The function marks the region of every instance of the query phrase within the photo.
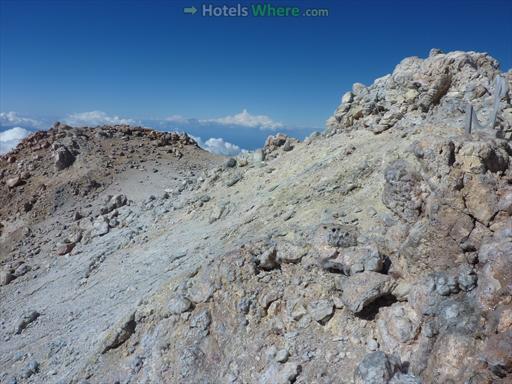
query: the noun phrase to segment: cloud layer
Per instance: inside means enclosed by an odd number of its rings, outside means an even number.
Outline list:
[[[71,125],[80,126],[90,126],[107,125],[134,124],[138,124],[135,120],[127,118],[122,118],[118,116],[111,116],[104,112],[100,111],[91,111],[89,112],[75,113],[67,116],[64,120],[64,122]]]
[[[4,154],[8,152],[15,147],[20,141],[32,132],[21,127],[13,127],[15,128],[8,129],[0,133],[0,154]]]
[[[214,123],[224,125],[230,125],[246,127],[253,128],[259,128],[265,130],[274,130],[283,128],[285,126],[281,123],[273,120],[268,116],[264,115],[251,115],[245,108],[242,112],[234,115],[229,115],[224,117],[209,119],[199,120],[200,123]]]
[[[46,122],[37,119],[20,116],[17,112],[10,111],[12,112],[0,112],[0,127],[23,127],[31,129],[42,129],[47,127]]]

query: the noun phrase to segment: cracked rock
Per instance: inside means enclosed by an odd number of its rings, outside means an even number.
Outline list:
[[[396,284],[393,278],[389,276],[374,272],[362,272],[349,277],[342,280],[341,287],[342,292],[341,299],[343,303],[351,312],[356,313],[360,312],[366,307],[379,298],[391,293]]]

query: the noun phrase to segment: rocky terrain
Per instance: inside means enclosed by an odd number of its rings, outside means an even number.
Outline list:
[[[229,160],[203,151],[188,136],[128,126],[72,127],[57,123],[50,130],[33,134],[0,160],[0,383],[307,383],[408,384],[427,383],[510,384],[512,375],[512,71],[502,73],[496,60],[484,53],[432,51],[427,59],[405,58],[392,73],[367,86],[356,83],[329,120],[325,132],[312,135],[304,143],[280,134],[269,138],[262,149]],[[508,85],[494,128],[464,135],[465,109],[470,102],[483,123],[490,117],[496,76],[503,76]]]

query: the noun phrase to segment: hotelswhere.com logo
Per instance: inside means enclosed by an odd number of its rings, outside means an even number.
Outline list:
[[[217,5],[204,3],[197,7],[193,6],[183,8],[183,13],[191,15],[199,15],[205,17],[325,17],[329,16],[329,10],[324,8],[304,8],[296,6],[284,6],[267,3],[256,3],[248,5],[247,4]]]

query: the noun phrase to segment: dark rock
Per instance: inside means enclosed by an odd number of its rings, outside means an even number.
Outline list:
[[[275,247],[271,247],[273,248],[267,249],[265,250],[256,257],[256,263],[259,268],[265,270],[270,270],[278,267],[279,265],[277,261],[277,251]]]
[[[67,147],[63,146],[58,148],[57,148],[54,154],[54,163],[57,170],[60,171],[67,168],[73,164],[75,160],[75,156],[71,153]]]
[[[229,158],[226,162],[225,164],[226,168],[234,168],[236,166],[237,162],[234,158]]]
[[[74,249],[75,245],[75,243],[62,243],[64,244],[60,244],[57,248],[57,253],[60,257],[69,253]]]

